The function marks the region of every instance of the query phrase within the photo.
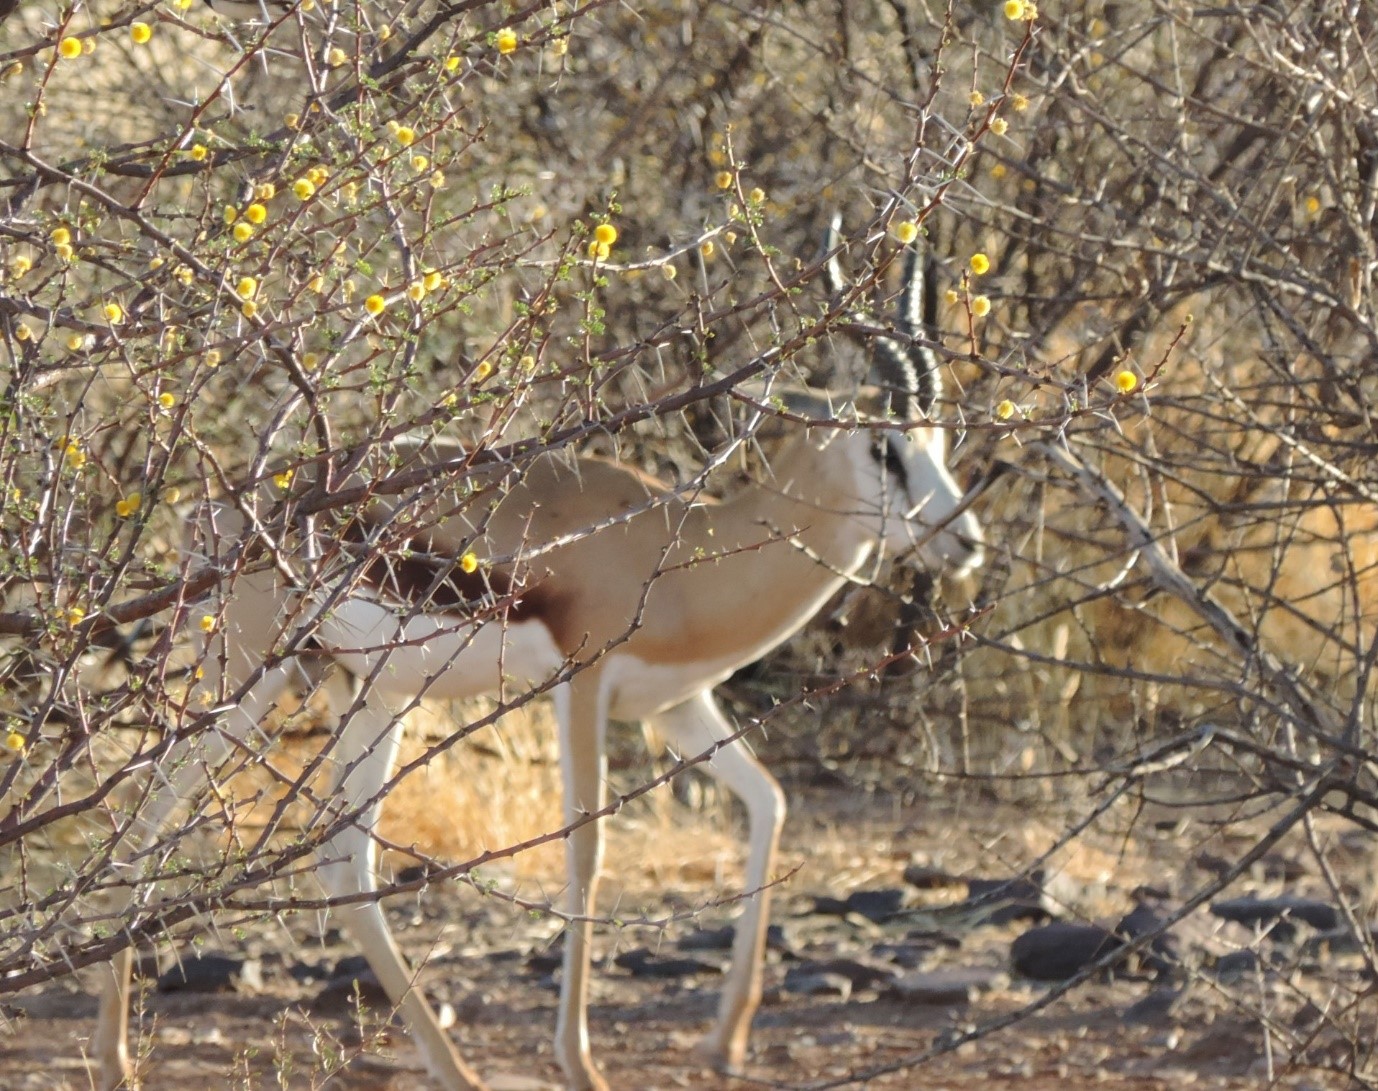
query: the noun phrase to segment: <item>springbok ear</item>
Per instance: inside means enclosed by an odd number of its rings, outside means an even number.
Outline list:
[[[872,336],[867,345],[870,361],[868,381],[893,393],[892,412],[910,419],[930,413],[941,394],[941,370],[932,343],[936,338],[937,291],[934,279],[928,275],[928,254],[917,238],[907,249],[903,283],[898,300],[894,324],[901,337]],[[841,294],[845,286],[839,258],[841,216],[835,213],[824,239],[825,252],[829,255],[824,267],[825,284],[832,295]],[[863,312],[847,314],[850,320],[865,323],[867,316]]]

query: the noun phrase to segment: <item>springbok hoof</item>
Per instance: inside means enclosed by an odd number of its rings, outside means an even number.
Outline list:
[[[739,1074],[744,1060],[745,1052],[745,1045],[725,1046],[716,1035],[709,1035],[695,1046],[692,1051],[692,1056],[702,1066],[724,1074]]]

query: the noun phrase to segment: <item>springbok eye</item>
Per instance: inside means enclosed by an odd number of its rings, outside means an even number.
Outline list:
[[[896,478],[902,489],[907,487],[908,469],[898,447],[905,439],[881,433],[873,440],[871,452],[878,465],[882,465],[886,473]]]

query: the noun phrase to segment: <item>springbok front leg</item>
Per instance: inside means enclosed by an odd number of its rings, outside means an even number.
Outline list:
[[[786,808],[785,798],[777,782],[753,756],[744,742],[736,739],[719,750],[702,767],[737,796],[748,809],[749,851],[745,874],[745,907],[737,924],[730,971],[724,981],[716,1026],[698,1049],[703,1059],[719,1069],[736,1069],[744,1059],[750,1027],[761,1000],[765,944],[768,921],[772,873]],[[719,709],[710,691],[706,690],[687,701],[656,716],[655,725],[683,758],[699,756],[735,732]]]
[[[368,685],[351,710],[336,709],[336,713],[345,713],[331,756],[337,770],[332,796],[332,812],[348,818],[347,824],[319,849],[318,879],[331,898],[375,893],[378,852],[374,834],[381,807],[381,794],[394,769],[403,731],[377,685]],[[371,899],[335,909],[346,932],[360,949],[412,1034],[429,1072],[445,1091],[482,1091],[482,1080],[461,1058],[414,979],[392,936],[379,901]]]
[[[567,909],[573,919],[566,926],[561,988],[555,1046],[557,1058],[573,1091],[608,1091],[608,1085],[592,1063],[587,1016],[593,918],[603,854],[603,833],[599,820],[582,825],[567,838]],[[564,815],[567,825],[606,805],[606,767],[604,752],[608,703],[599,672],[587,670],[553,692],[559,726],[564,790]]]

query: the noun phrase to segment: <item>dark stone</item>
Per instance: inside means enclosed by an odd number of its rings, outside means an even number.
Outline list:
[[[886,888],[885,889],[853,891],[847,898],[845,904],[847,913],[856,913],[876,923],[882,923],[893,918],[906,908],[907,893],[904,889]]]
[[[1263,963],[1258,952],[1246,949],[1227,953],[1219,957],[1206,967],[1207,971],[1218,978],[1227,981],[1233,981],[1256,972]]]
[[[429,879],[438,872],[438,868],[425,864],[417,864],[405,867],[396,873],[394,880],[396,884],[408,884]]]
[[[720,974],[724,971],[721,965],[703,960],[690,958],[662,958],[647,948],[642,947],[622,952],[615,957],[614,963],[634,976],[647,978],[668,979],[707,974]]]
[[[881,984],[888,984],[900,975],[893,966],[868,960],[839,957],[830,959],[803,960],[788,972],[793,973],[846,977],[852,990],[863,991]]]
[[[787,972],[783,984],[784,991],[797,995],[808,996],[834,996],[844,1000],[849,999],[852,989],[852,981],[844,975],[813,972],[801,966],[792,968]]]
[[[1269,934],[1280,942],[1290,942],[1297,933],[1293,923],[1299,921],[1321,932],[1333,931],[1340,926],[1341,916],[1334,906],[1317,900],[1287,895],[1273,898],[1262,898],[1247,896],[1220,901],[1212,904],[1211,913],[1218,917],[1253,928],[1273,924]]]
[[[326,969],[324,963],[310,963],[303,960],[296,960],[286,967],[286,972],[294,980],[303,984],[328,980],[331,975]]]
[[[377,1011],[390,1011],[393,1005],[378,979],[370,968],[356,974],[336,974],[317,994],[311,1004],[312,1011],[319,1015],[352,1015],[358,1005]]]
[[[563,962],[563,954],[561,949],[557,946],[538,951],[532,952],[525,961],[525,967],[528,972],[538,975],[548,975],[553,973],[561,967]]]
[[[814,896],[812,908],[807,913],[814,915],[845,917],[850,911],[848,901],[825,895],[825,896]]]
[[[367,958],[361,954],[356,954],[341,958],[335,964],[331,972],[331,977],[359,977],[369,972],[371,968]]]
[[[943,870],[927,865],[912,864],[904,868],[903,880],[910,885],[922,890],[931,890],[959,886],[964,882],[961,878]]]
[[[872,949],[872,955],[885,959],[903,970],[915,970],[927,963],[936,949],[936,945],[923,943],[885,943],[876,945]]]
[[[1008,976],[999,970],[983,967],[968,967],[906,974],[897,978],[886,992],[886,996],[912,1003],[945,1006],[960,1006],[970,1003],[980,994],[1007,984]]]
[[[960,936],[946,931],[928,928],[916,928],[907,931],[904,938],[909,941],[929,945],[935,948],[943,948],[951,950],[956,950],[961,948],[963,940]]]
[[[1030,876],[1018,876],[1002,879],[972,879],[968,881],[968,895],[958,908],[980,918],[982,923],[993,926],[999,926],[1022,920],[1048,920],[1052,915],[1043,903],[1042,872],[1037,870]]]
[[[692,951],[721,951],[730,950],[735,939],[735,926],[729,924],[718,928],[704,928],[685,935],[678,940],[677,945],[681,950]],[[792,954],[793,950],[781,925],[769,925],[767,929],[766,942],[767,949]]]
[[[1110,930],[1098,925],[1054,922],[1031,929],[1015,939],[1011,946],[1011,965],[1016,973],[1036,981],[1064,981],[1074,976],[1087,966],[1123,946],[1123,941]]]
[[[1180,963],[1175,938],[1169,931],[1164,931],[1164,919],[1152,906],[1141,903],[1118,922],[1114,930],[1117,935],[1128,941],[1136,940],[1141,937],[1153,936],[1146,950],[1141,950],[1138,956],[1146,968],[1156,973],[1169,973]]]
[[[201,954],[182,957],[168,970],[158,977],[156,987],[158,992],[227,992],[260,991],[263,986],[261,965],[258,961],[217,954]]]
[[[1155,989],[1126,1009],[1122,1017],[1127,1024],[1136,1025],[1152,1025],[1173,1021],[1174,1014],[1188,993],[1186,987],[1163,986]]]
[[[730,949],[735,939],[735,928],[732,924],[716,928],[699,929],[680,938],[676,944],[680,949],[688,951],[724,951]]]

